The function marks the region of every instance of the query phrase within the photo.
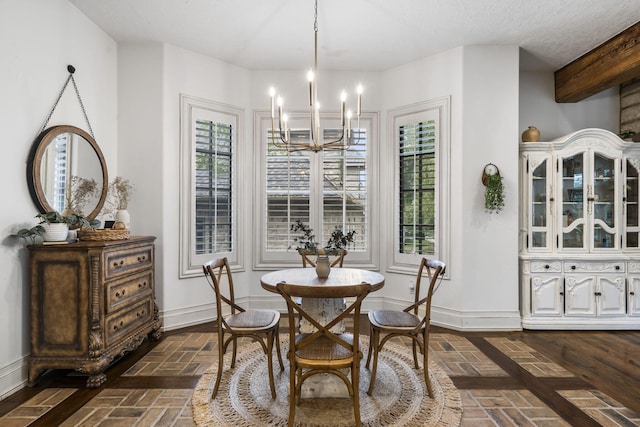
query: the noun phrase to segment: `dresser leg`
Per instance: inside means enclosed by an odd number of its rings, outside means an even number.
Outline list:
[[[89,388],[95,388],[99,387],[106,382],[107,378],[105,374],[104,373],[100,373],[96,375],[90,375],[87,379],[86,387]]]

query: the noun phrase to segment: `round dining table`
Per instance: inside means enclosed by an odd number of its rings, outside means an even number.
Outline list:
[[[270,292],[277,293],[276,284],[283,282],[295,285],[315,288],[353,285],[363,283],[368,283],[372,286],[371,291],[376,291],[384,287],[384,276],[379,273],[367,270],[352,268],[339,268],[335,267],[330,270],[328,278],[318,278],[315,268],[298,268],[279,270],[264,274],[261,278],[261,284],[264,289]],[[300,302],[306,311],[321,322],[334,317],[346,308],[346,301],[342,298],[303,298]],[[301,333],[311,333],[316,329],[302,318],[299,328]],[[340,324],[332,329],[336,332],[344,332],[344,324]]]

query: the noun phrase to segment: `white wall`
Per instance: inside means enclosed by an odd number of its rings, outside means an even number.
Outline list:
[[[520,111],[519,116],[520,132],[524,131],[529,126],[535,126],[540,132],[540,141],[549,141],[584,128],[600,128],[619,133],[620,115],[619,88],[615,87],[602,92],[577,103],[555,103],[554,76],[552,72],[524,72],[520,73]]]
[[[6,237],[21,228],[35,224],[36,208],[29,195],[26,179],[26,162],[32,142],[38,134],[68,75],[66,67],[69,63],[76,67],[75,79],[97,141],[106,157],[110,169],[116,169],[117,137],[117,95],[116,43],[66,0],[0,0],[0,52],[2,59],[0,70],[0,126],[3,131],[3,154],[0,158],[0,175],[4,184],[0,188],[3,207],[0,211],[0,325],[0,398],[20,387],[26,378],[26,357],[29,352],[29,301],[27,264],[28,254],[23,244]],[[71,82],[48,125],[69,124],[88,129]]]

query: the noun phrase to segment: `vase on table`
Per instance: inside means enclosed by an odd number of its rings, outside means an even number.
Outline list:
[[[116,211],[115,218],[116,222],[118,222],[123,223],[126,229],[130,229],[130,216],[128,211],[124,209],[123,209]]]
[[[330,269],[331,269],[328,255],[318,255],[316,262],[316,273],[319,278],[327,278],[330,273]]]

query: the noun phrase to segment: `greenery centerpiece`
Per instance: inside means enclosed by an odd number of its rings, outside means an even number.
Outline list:
[[[339,227],[336,227],[331,234],[326,246],[319,248],[312,228],[305,224],[300,219],[290,226],[292,232],[301,233],[292,239],[299,244],[295,249],[299,252],[307,251],[309,253],[319,255],[339,255],[340,251],[347,248],[345,247],[354,241],[355,230],[350,231],[345,234]]]
[[[40,239],[47,241],[51,238],[46,234],[53,228],[59,228],[60,235],[64,234],[64,238],[61,237],[57,240],[65,240],[68,229],[89,228],[93,228],[100,224],[98,220],[89,221],[81,215],[71,213],[71,214],[64,215],[56,211],[50,211],[52,212],[40,213],[35,216],[40,223],[30,228],[24,228],[9,236],[11,237],[24,239],[27,243],[34,244]]]

